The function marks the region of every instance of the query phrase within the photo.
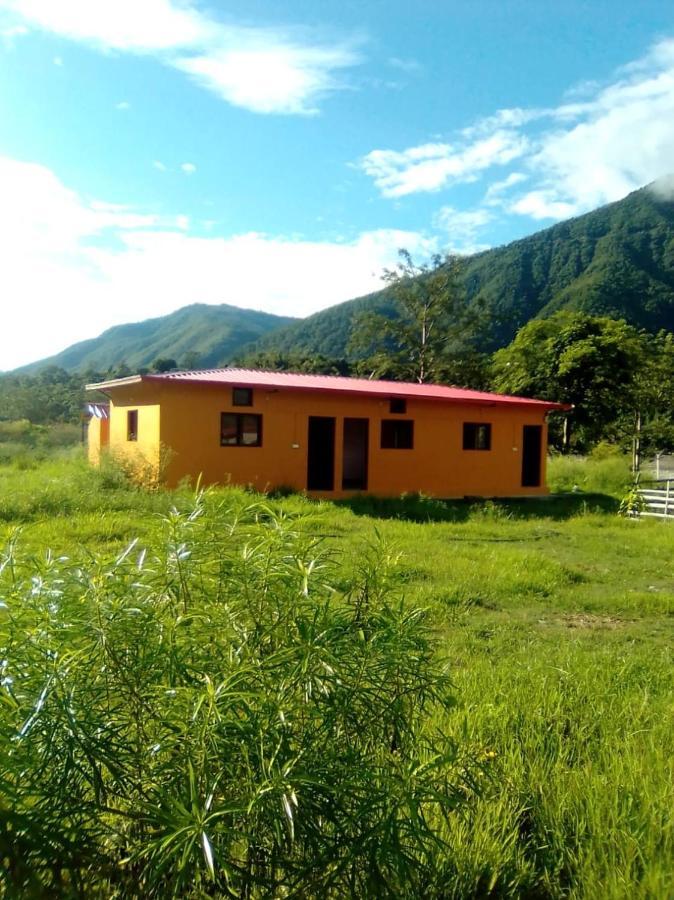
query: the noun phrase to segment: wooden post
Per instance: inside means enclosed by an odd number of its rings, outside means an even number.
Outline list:
[[[567,455],[569,451],[570,433],[570,428],[569,417],[568,413],[564,416],[563,425],[563,431],[562,452]]]
[[[640,409],[635,412],[635,429],[633,438],[632,469],[633,473],[637,473],[640,471],[641,451],[641,436],[642,422]]]
[[[669,517],[670,488],[671,482],[668,478],[666,483],[665,504],[664,515],[665,513],[665,518]]]

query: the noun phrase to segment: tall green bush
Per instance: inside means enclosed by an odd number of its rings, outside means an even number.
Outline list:
[[[132,542],[116,560],[25,557],[15,534],[0,559],[0,880],[8,894],[25,896],[262,897],[427,896],[444,845],[438,834],[473,786],[457,747],[431,724],[452,701],[448,677],[437,656],[423,610],[406,605],[397,591],[395,554],[381,541],[364,549],[357,577],[345,587],[340,581],[340,562],[303,531],[302,522],[257,503],[241,508],[200,494],[190,510],[170,512],[146,548]]]

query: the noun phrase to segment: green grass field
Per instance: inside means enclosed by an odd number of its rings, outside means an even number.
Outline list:
[[[576,491],[560,497],[524,502],[444,503],[417,496],[382,502],[366,497],[350,503],[315,503],[295,495],[266,501],[273,510],[298,517],[298,528],[338,557],[337,580],[348,585],[358,571],[365,549],[377,534],[401,554],[396,576],[408,604],[426,608],[440,655],[448,661],[455,706],[432,715],[478,771],[475,787],[452,816],[436,824],[444,843],[433,862],[428,897],[674,898],[674,727],[672,650],[674,646],[674,527],[671,523],[623,520],[617,515],[618,499],[629,477],[624,460],[613,457],[602,461],[553,460],[549,478],[552,490]],[[156,539],[161,517],[173,506],[189,509],[191,491],[145,493],[128,487],[114,468],[94,473],[74,451],[47,459],[0,465],[0,543],[15,535],[24,552],[43,559],[45,552],[80,560],[111,559],[135,537],[141,546]],[[234,489],[213,492],[234,508],[244,508],[255,496]]]

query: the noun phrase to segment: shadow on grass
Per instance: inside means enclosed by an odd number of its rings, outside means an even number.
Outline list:
[[[370,495],[365,495],[334,501],[335,505],[348,508],[356,515],[385,519],[396,519],[414,522],[464,522],[477,516],[484,516],[493,520],[504,519],[544,519],[563,520],[587,513],[618,513],[619,501],[611,496],[598,493],[569,493],[548,496],[517,499],[481,499],[441,500],[420,495],[404,495],[399,498],[382,498]]]

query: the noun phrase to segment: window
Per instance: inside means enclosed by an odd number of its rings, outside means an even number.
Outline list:
[[[238,388],[234,387],[232,393],[232,406],[253,406],[253,390],[250,388]]]
[[[381,425],[381,449],[413,449],[413,430],[414,422],[411,420],[382,420]]]
[[[406,414],[406,400],[401,398],[390,398],[390,414]]]
[[[138,410],[131,410],[127,412],[127,441],[137,441],[138,435]]]
[[[262,446],[262,416],[253,414],[227,413],[221,413],[221,431],[220,440],[221,446]]]
[[[491,449],[491,424],[479,423],[464,423],[463,430],[463,450],[485,450],[487,451]]]

